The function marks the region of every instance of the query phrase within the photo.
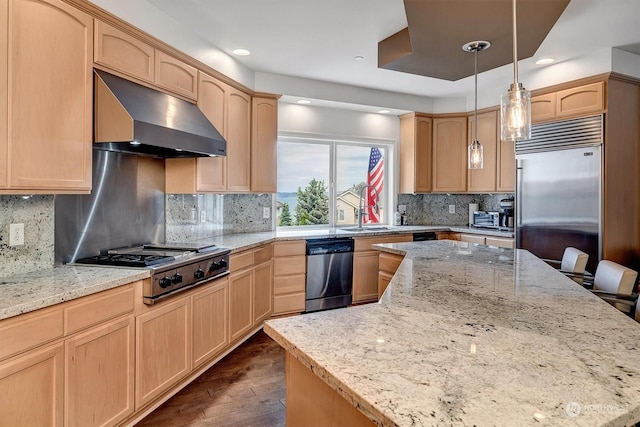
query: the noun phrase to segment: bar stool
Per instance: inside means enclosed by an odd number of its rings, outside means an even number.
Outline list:
[[[598,265],[593,281],[593,287],[592,292],[611,304],[618,309],[626,313],[630,313],[635,301],[637,301],[637,295],[634,291],[635,284],[638,274],[637,272],[614,262],[607,260],[601,260]]]
[[[552,265],[561,272],[579,284],[583,284],[583,282],[585,275],[592,276],[585,271],[588,258],[588,254],[573,247],[566,247],[561,261],[545,259],[543,260]]]

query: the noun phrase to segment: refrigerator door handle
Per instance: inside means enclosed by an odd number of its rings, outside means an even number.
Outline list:
[[[516,159],[516,177],[515,208],[516,222],[515,226],[516,248],[521,248],[521,243],[522,213],[522,186],[523,164],[524,163],[522,159]]]

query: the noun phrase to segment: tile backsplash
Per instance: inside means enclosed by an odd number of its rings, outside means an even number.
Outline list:
[[[53,266],[54,260],[54,195],[36,195],[32,196],[0,196],[0,278],[15,274],[33,271]],[[9,246],[9,226],[13,223],[24,223],[24,245],[18,246]]]
[[[513,197],[513,194],[419,194],[415,195],[405,194],[398,194],[398,205],[406,205],[407,209],[407,222],[411,225],[464,225],[468,224],[469,203],[479,203],[479,210],[492,211],[500,211],[500,200],[509,197]],[[449,213],[449,205],[455,205],[455,213]]]

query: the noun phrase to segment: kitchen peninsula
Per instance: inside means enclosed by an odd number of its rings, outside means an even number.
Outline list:
[[[379,303],[268,321],[264,330],[287,350],[287,425],[329,425],[427,426],[427,425],[630,425],[640,420],[640,325],[556,271],[528,252],[445,240],[441,241],[388,244],[376,246],[383,251],[406,255]]]

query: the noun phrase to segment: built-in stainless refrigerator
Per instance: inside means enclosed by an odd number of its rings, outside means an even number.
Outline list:
[[[566,246],[573,246],[589,254],[587,270],[593,272],[602,255],[602,156],[603,124],[602,115],[532,126],[532,139],[516,142],[516,247],[528,250],[540,258],[560,260]]]

